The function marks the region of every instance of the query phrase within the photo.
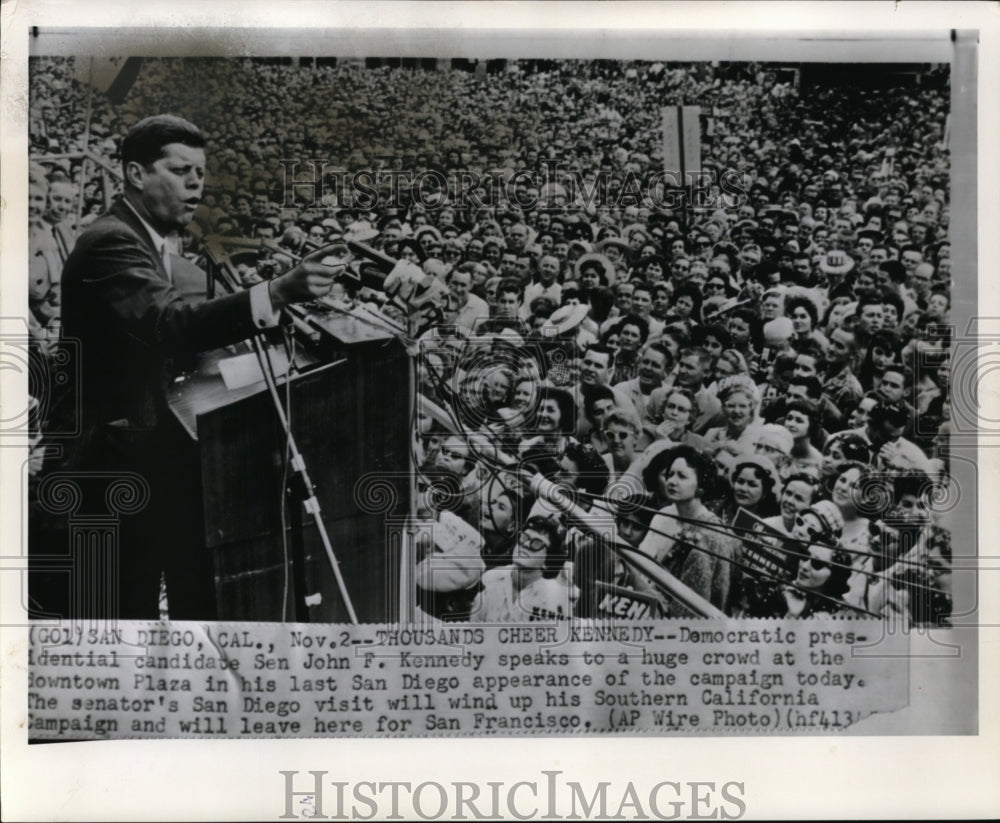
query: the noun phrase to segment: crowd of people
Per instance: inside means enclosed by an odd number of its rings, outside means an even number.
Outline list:
[[[149,112],[170,111],[199,122],[209,142],[205,195],[176,251],[200,263],[209,235],[271,240],[257,265],[240,266],[246,284],[267,278],[310,250],[327,247],[349,266],[327,301],[337,311],[365,310],[388,319],[416,347],[417,391],[413,446],[420,515],[439,524],[417,567],[419,609],[436,619],[492,621],[720,614],[745,617],[876,616],[924,625],[947,625],[952,609],[950,531],[939,501],[948,499],[950,269],[947,71],[928,69],[919,84],[873,88],[817,84],[804,91],[766,66],[587,61],[511,65],[497,73],[235,60],[147,60],[125,102],[115,107],[76,81],[71,60],[34,60],[31,75],[31,330],[41,350],[59,338],[59,271],[75,235],[119,193],[117,182],[82,151],[117,163],[116,136]],[[663,173],[663,105],[701,105],[702,178],[684,193]],[[350,260],[349,240],[404,262],[385,283],[364,259]]]

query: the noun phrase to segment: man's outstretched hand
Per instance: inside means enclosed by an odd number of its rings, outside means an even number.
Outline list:
[[[333,286],[336,277],[345,270],[346,266],[339,258],[335,263],[334,247],[324,247],[309,254],[288,272],[270,281],[269,291],[273,307],[277,310],[294,303],[303,302],[327,295]]]

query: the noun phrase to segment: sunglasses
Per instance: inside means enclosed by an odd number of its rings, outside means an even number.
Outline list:
[[[801,515],[797,515],[795,519],[795,525],[801,528],[805,528],[807,533],[810,538],[814,538],[823,533],[821,530],[808,526],[807,525],[805,520]]]
[[[607,439],[619,441],[625,441],[631,436],[631,432],[621,431],[606,431],[604,434]]]
[[[518,544],[532,552],[536,553],[548,550],[549,545],[546,540],[539,538],[531,538],[522,533],[518,539]]]
[[[814,571],[820,571],[830,568],[830,563],[811,556],[809,556],[808,561]],[[804,562],[807,558],[803,558]]]

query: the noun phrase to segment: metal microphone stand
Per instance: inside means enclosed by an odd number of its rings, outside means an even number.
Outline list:
[[[285,436],[291,467],[297,482],[291,484],[286,490],[290,497],[294,485],[297,497],[314,521],[351,623],[357,625],[358,620],[322,517],[320,505],[302,455],[299,451],[279,394],[261,332],[255,331],[249,341],[256,356],[275,410]],[[241,287],[225,263],[225,256],[212,244],[206,243],[206,251],[215,271],[215,275],[229,292],[236,293]],[[304,551],[300,542],[297,538],[293,561],[304,573]],[[300,608],[296,608],[296,614],[301,614]],[[304,590],[298,594],[304,598]]]

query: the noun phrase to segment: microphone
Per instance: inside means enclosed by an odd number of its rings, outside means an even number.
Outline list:
[[[363,242],[348,240],[347,245],[350,251],[355,255],[364,258],[370,262],[374,263],[380,270],[387,274],[392,271],[398,261],[391,257]]]

